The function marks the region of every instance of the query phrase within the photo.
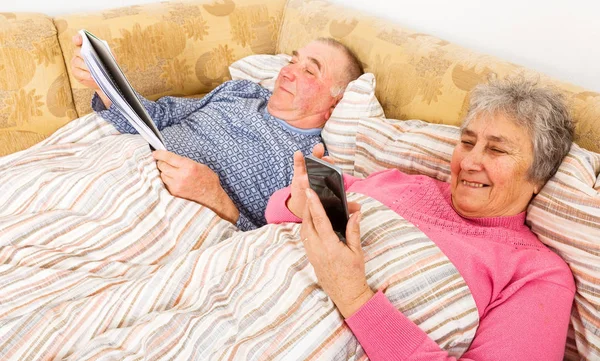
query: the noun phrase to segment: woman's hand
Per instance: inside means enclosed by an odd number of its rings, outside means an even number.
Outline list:
[[[286,204],[287,208],[298,218],[302,218],[302,215],[306,201],[306,195],[305,191],[310,187],[304,157],[300,151],[296,151],[294,154],[294,173],[290,189],[291,195]],[[320,159],[322,159],[334,165],[334,161],[330,157],[324,156],[325,149],[323,144],[319,143],[312,149],[312,155]]]
[[[306,199],[303,216],[303,221],[300,233],[306,250],[309,261],[313,266],[319,283],[335,304],[344,318],[348,318],[375,295],[366,282],[364,256],[361,245],[359,224],[361,216],[358,203],[350,203],[349,206],[353,212],[347,224],[346,237],[347,245],[340,241],[334,231],[322,205],[317,196],[311,189],[305,189],[305,195]]]

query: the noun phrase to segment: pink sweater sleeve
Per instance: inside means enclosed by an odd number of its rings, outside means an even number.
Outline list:
[[[474,341],[460,360],[481,360],[550,361],[563,359],[567,328],[573,296],[573,291],[553,283],[544,281],[536,281],[524,286],[498,307],[492,307],[481,317]],[[372,361],[421,360],[456,360],[445,352],[420,329],[393,306],[382,293],[378,292],[374,297],[346,321],[349,326]]]
[[[289,198],[291,194],[290,187],[286,187],[275,192],[270,198],[267,205],[265,212],[265,216],[267,223],[272,224],[276,224],[289,222],[294,223],[300,223],[302,220],[298,217],[297,217],[287,208],[286,203]]]
[[[298,223],[303,222],[301,218],[297,217],[287,208],[286,203],[291,195],[291,187],[286,187],[275,192],[269,199],[265,212],[265,217],[268,224],[291,223]],[[348,175],[343,175],[345,189],[348,190],[354,182],[361,179],[356,177]]]

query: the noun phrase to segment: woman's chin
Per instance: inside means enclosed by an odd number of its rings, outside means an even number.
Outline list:
[[[479,204],[475,202],[456,201],[464,198],[463,194],[458,196],[453,195],[452,199],[452,203],[453,207],[458,214],[464,217],[471,218],[477,218],[486,217],[485,210],[485,204]]]

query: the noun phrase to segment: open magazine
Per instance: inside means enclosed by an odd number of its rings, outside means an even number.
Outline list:
[[[106,42],[98,38],[86,30],[79,30],[83,40],[81,50],[81,54],[93,78],[102,90],[115,106],[129,122],[150,145],[154,149],[166,150],[165,143],[159,131],[155,125],[127,79],[116,62]]]

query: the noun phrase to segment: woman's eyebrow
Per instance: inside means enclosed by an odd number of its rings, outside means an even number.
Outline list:
[[[515,145],[515,143],[509,139],[503,136],[489,135],[485,138],[489,141],[493,142],[506,144],[506,145],[511,147]],[[464,135],[475,138],[478,138],[476,133],[473,131],[469,129],[466,129],[462,130],[461,135]]]
[[[503,136],[488,135],[486,138],[490,141],[494,142],[501,143],[505,144],[510,147],[514,146],[514,142],[510,140],[510,139]]]

